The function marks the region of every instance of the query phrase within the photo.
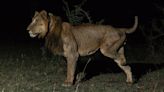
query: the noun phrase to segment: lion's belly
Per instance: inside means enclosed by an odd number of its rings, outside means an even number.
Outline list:
[[[78,47],[77,46],[78,50],[79,53],[81,57],[82,56],[90,55],[96,52],[99,48],[104,35],[104,33],[105,32],[94,29],[91,29],[87,27],[85,28],[82,29],[84,30],[72,30],[74,36]]]
[[[98,50],[100,46],[99,42],[93,41],[92,42],[88,43],[90,42],[85,42],[82,44],[78,45],[78,52],[80,56],[84,56],[93,54],[94,53]]]
[[[90,55],[96,52],[99,48],[94,49],[93,50],[91,49],[78,49],[79,55],[81,56],[85,56]]]

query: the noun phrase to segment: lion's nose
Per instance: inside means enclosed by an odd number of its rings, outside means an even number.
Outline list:
[[[26,30],[30,30],[30,26],[28,26]]]
[[[30,30],[29,25],[26,30]]]
[[[30,30],[32,26],[32,24],[28,25],[28,26],[26,30]]]

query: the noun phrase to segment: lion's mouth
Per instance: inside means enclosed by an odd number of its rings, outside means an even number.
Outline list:
[[[34,33],[31,31],[29,31],[29,33],[30,37],[34,38],[35,37],[39,34],[38,33]]]

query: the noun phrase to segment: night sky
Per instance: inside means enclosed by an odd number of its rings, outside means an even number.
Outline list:
[[[63,9],[63,4],[62,0],[19,0],[21,1],[13,0],[2,0],[0,4],[1,13],[0,16],[1,28],[0,41],[15,41],[13,42],[22,41],[26,41],[30,39],[30,38],[27,31],[26,30],[27,25],[30,23],[35,10],[39,11],[43,9],[56,15],[61,16],[64,21],[68,21],[67,20],[65,13]],[[162,1],[158,0],[141,0],[143,1],[135,0],[87,0],[87,1],[83,7],[84,10],[88,11],[91,17],[94,22],[104,19],[104,23],[102,24],[109,24],[115,26],[123,26],[127,27],[132,25],[133,23],[133,17],[136,15],[140,16],[139,17],[139,21],[142,22],[148,21],[152,18],[155,17],[159,17],[160,13],[155,7],[155,4],[164,5]],[[74,5],[78,4],[81,0],[67,0],[69,4],[73,6]]]

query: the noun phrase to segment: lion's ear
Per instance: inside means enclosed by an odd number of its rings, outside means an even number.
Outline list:
[[[47,15],[47,12],[44,10],[43,10],[39,13],[42,15]]]
[[[44,10],[43,9],[40,13],[40,14],[45,20],[47,17],[47,12]]]
[[[52,13],[48,13],[49,16],[53,16],[53,14]]]
[[[39,13],[40,12],[36,11],[35,12],[34,16],[37,16]]]

